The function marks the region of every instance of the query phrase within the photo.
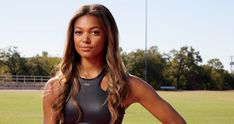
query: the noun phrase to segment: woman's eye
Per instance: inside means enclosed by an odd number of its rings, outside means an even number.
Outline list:
[[[94,35],[99,35],[101,33],[98,31],[92,31],[91,33]]]
[[[80,31],[75,31],[75,34],[79,36],[83,33]]]

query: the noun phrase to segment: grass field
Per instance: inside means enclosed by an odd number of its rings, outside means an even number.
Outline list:
[[[234,123],[234,91],[192,91],[172,92],[168,92],[158,91],[159,95],[168,101],[186,120],[188,124],[229,124]],[[42,106],[41,102],[42,98],[42,91],[38,90],[33,90],[35,91],[29,90],[0,90],[0,124],[42,124]],[[125,118],[122,124],[145,124],[160,123],[148,112],[144,109],[138,104],[134,104],[126,111]]]

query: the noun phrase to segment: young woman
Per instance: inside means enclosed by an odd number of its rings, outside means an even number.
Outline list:
[[[165,101],[158,95],[152,87],[138,77],[128,74],[125,70],[121,60],[119,50],[118,29],[115,21],[111,13],[105,6],[97,4],[92,5],[84,5],[77,11],[71,19],[68,27],[65,51],[61,64],[59,72],[56,76],[48,81],[44,89],[43,105],[44,117],[44,124],[58,124],[56,123],[66,124],[121,124],[124,116],[125,111],[132,103],[139,103],[150,112],[159,120],[163,123],[174,124],[184,124],[185,122],[183,118]]]

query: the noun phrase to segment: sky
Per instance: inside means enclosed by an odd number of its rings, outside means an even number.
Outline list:
[[[47,51],[52,56],[63,56],[67,26],[71,17],[80,6],[86,4],[96,3],[105,5],[112,13],[117,23],[120,34],[120,45],[126,53],[139,49],[145,49],[145,30],[145,13],[145,0],[83,0],[4,0],[0,0],[0,50],[12,46],[16,46],[23,57],[35,56],[37,54],[41,54],[42,51]],[[230,66],[231,56],[234,56],[234,0],[147,0],[147,49],[151,46],[157,46],[160,53],[168,53],[173,49],[178,50],[183,46],[192,46],[195,50],[200,52],[204,65],[209,59],[218,58],[223,64],[225,69],[230,71]]]

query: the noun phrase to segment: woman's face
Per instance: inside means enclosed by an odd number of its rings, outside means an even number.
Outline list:
[[[77,19],[76,20],[74,24],[74,32],[73,37],[74,35],[74,40],[75,48],[78,53],[81,57],[82,58],[91,58],[102,57],[103,55],[103,51],[105,44],[105,33],[103,28],[104,26],[97,17],[90,15],[85,15],[83,16],[82,16]]]

